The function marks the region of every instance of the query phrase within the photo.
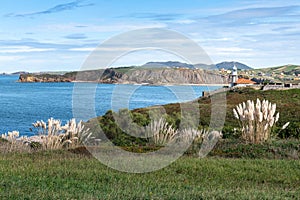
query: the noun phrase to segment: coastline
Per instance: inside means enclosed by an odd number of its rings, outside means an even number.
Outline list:
[[[148,86],[225,86],[230,86],[230,84],[223,84],[217,83],[207,84],[201,83],[197,84],[193,83],[171,83],[165,84],[159,83],[155,84],[145,83],[135,83],[123,82],[125,83],[119,82],[115,82],[111,83],[107,82],[91,81],[72,81],[66,82],[68,81],[46,81],[40,82],[26,81],[22,81],[18,80],[15,82],[22,83],[86,83],[103,84],[122,85],[129,85]]]
[[[21,74],[19,77],[19,82],[62,82],[85,83],[123,84],[142,85],[159,85],[157,86],[166,85],[166,86],[173,85],[188,85],[204,86],[209,85],[224,86],[228,86],[228,77],[220,75],[211,71],[184,69],[176,70],[178,69],[167,69],[161,68],[153,70],[154,69],[136,69],[129,72],[125,70],[108,68],[103,71],[96,70],[92,71],[81,71],[79,75],[78,72],[69,72],[61,75],[53,74]]]

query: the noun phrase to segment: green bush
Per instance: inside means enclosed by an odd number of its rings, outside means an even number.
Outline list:
[[[9,142],[5,139],[0,137],[0,144],[3,143],[7,143]]]
[[[38,142],[31,142],[29,145],[31,149],[36,150],[42,149],[42,144]]]
[[[287,128],[283,130],[281,130],[281,127],[279,127],[273,132],[278,133],[278,137],[284,139],[292,137],[292,138],[296,138],[300,139],[300,122],[291,122]]]

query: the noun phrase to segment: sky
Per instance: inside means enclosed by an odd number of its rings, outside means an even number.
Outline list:
[[[255,68],[278,66],[288,64],[300,64],[300,40],[300,0],[212,0],[208,1],[200,0],[153,0],[149,1],[131,0],[122,1],[112,0],[49,0],[45,1],[37,0],[2,0],[0,8],[0,72],[27,71],[31,72],[48,71],[62,71],[79,70],[92,51],[104,42],[120,34],[135,30],[146,28],[160,28],[175,31],[196,42],[207,54],[213,63],[225,61],[238,61]],[[132,53],[116,61],[114,65],[139,65],[151,61],[181,60],[172,53],[160,52],[148,50]]]

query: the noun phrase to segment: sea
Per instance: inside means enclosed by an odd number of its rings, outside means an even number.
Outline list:
[[[167,104],[172,103],[183,102],[193,100],[201,96],[203,91],[212,91],[221,87],[218,86],[182,85],[154,86],[152,85],[129,85],[107,84],[83,83],[23,83],[17,82],[19,76],[15,75],[0,75],[0,134],[15,130],[20,132],[20,135],[25,135],[29,136],[33,134],[30,130],[33,123],[39,120],[47,121],[49,118],[60,119],[63,124],[76,116],[81,116],[79,120],[87,121],[91,117],[100,116],[104,114],[109,110],[117,111],[123,108],[133,109]],[[92,109],[93,114],[83,115],[77,115],[78,107]]]

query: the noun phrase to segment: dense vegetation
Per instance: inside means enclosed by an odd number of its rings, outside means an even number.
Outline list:
[[[223,130],[223,134],[224,138],[238,138],[240,134],[237,121],[234,117],[232,111],[235,106],[242,102],[249,100],[256,100],[257,98],[266,99],[273,103],[277,103],[277,110],[280,114],[280,117],[276,127],[272,129],[272,135],[282,139],[287,138],[300,138],[300,124],[299,120],[300,116],[300,89],[284,90],[272,90],[266,91],[256,90],[249,88],[243,88],[241,89],[236,89],[228,91],[226,96],[227,100],[226,118]],[[115,122],[113,111],[108,111],[105,115],[92,120],[88,124],[94,133],[99,132],[99,124],[109,139],[113,141],[116,145],[125,146],[145,145],[147,140],[141,139],[137,139],[128,135],[122,130],[119,127]],[[200,119],[199,128],[207,128],[209,127],[211,111],[211,99],[208,97],[204,98],[199,98],[198,100],[201,118]],[[134,122],[141,126],[145,126],[150,122],[149,117],[149,108],[143,108],[130,111],[126,110],[122,110],[118,113],[119,115],[125,112],[129,113]],[[167,114],[166,117],[167,121],[175,127],[178,128],[181,120],[180,109],[180,104],[169,104],[164,106]],[[281,130],[282,126],[289,121],[290,125],[285,130]],[[98,126],[94,126],[96,123]]]

